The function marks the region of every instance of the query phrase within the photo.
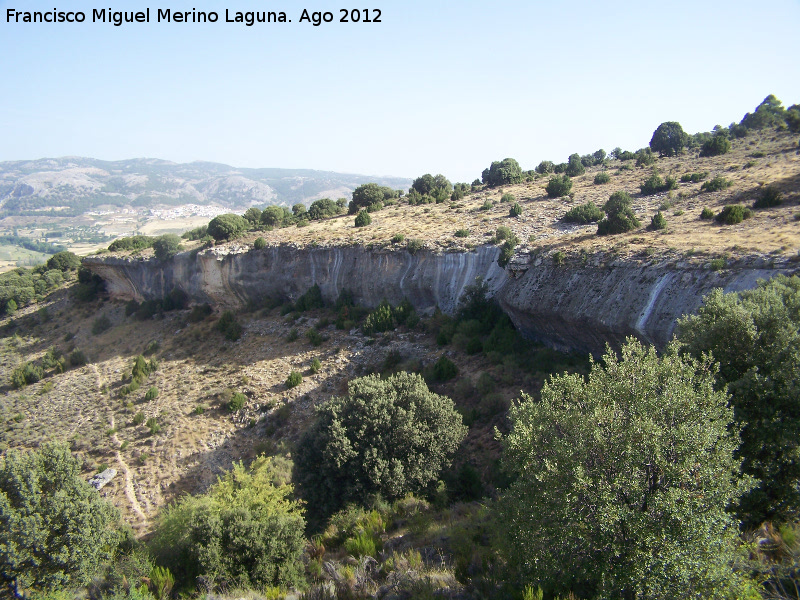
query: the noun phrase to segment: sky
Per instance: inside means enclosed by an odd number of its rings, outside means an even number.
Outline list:
[[[454,181],[473,181],[494,160],[515,157],[526,170],[545,160],[564,162],[570,153],[644,147],[661,121],[678,121],[690,134],[738,121],[772,92],[788,106],[800,102],[800,0],[750,1],[582,1],[374,0],[359,7],[381,10],[380,22],[340,23],[341,9],[357,6],[344,0],[175,1],[141,0],[116,3],[0,0],[0,161],[82,155],[107,160],[147,157],[183,162],[205,160],[241,167],[305,168],[382,176],[416,177],[424,173],[442,173]],[[8,9],[51,12],[84,11],[85,23],[8,23]],[[244,24],[224,22],[228,11],[284,11],[291,23]],[[157,23],[156,10],[217,11],[218,23]],[[92,10],[151,11],[151,23],[92,23]],[[319,25],[299,22],[304,10],[332,13],[333,22]]]

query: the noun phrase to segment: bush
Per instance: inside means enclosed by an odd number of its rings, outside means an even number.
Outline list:
[[[49,258],[46,264],[48,269],[61,271],[62,272],[75,271],[80,267],[81,263],[80,258],[72,252],[67,251],[63,251],[55,254]]]
[[[754,202],[753,207],[755,209],[769,208],[782,204],[782,194],[775,186],[766,186],[763,190],[759,198]]]
[[[303,510],[299,503],[292,500],[293,488],[288,483],[287,467],[279,460],[260,456],[246,470],[240,462],[200,496],[185,496],[161,511],[156,525],[152,548],[158,563],[169,568],[183,586],[193,587],[198,577],[203,577],[211,583],[224,589],[262,588],[267,586],[296,587],[304,582],[302,557],[305,544]]]
[[[471,232],[467,229],[462,229],[464,228],[456,230],[456,231],[454,235],[459,238],[464,238],[469,237],[470,233]]]
[[[515,196],[513,194],[509,193],[504,193],[501,197],[501,203],[512,202],[516,201],[515,200]]]
[[[657,152],[662,156],[675,156],[681,153],[688,140],[688,136],[684,131],[678,122],[663,122],[654,132],[650,142],[649,146],[652,151]]]
[[[95,335],[99,335],[111,328],[112,324],[110,320],[106,315],[102,315],[93,321],[91,332]]]
[[[367,210],[361,210],[357,215],[355,219],[355,227],[363,227],[371,224],[372,220]]]
[[[376,309],[369,313],[362,327],[362,331],[366,335],[394,330],[396,325],[393,310],[387,300],[384,298]]]
[[[419,239],[409,239],[406,248],[410,254],[415,255],[418,251],[422,249],[424,245],[423,241]]]
[[[5,591],[12,595],[11,590],[62,590],[88,584],[101,565],[111,557],[119,538],[115,525],[119,519],[118,511],[100,496],[81,476],[81,465],[64,444],[45,443],[38,450],[25,452],[10,448],[0,460],[0,577]]]
[[[667,225],[666,220],[660,210],[651,218],[651,222],[648,228],[653,231],[666,229]]]
[[[632,210],[632,199],[626,192],[618,191],[611,195],[608,201],[604,204],[603,209],[607,216],[598,223],[597,235],[606,235],[623,233],[637,228],[641,225]]]
[[[714,290],[704,298],[698,314],[682,318],[678,324],[678,338],[693,356],[711,352],[720,365],[716,380],[719,390],[727,385],[732,395],[731,404],[734,409],[737,427],[741,427],[742,444],[736,453],[743,460],[742,471],[756,479],[757,486],[747,493],[734,510],[746,526],[756,528],[764,521],[781,522],[795,520],[800,502],[800,489],[796,486],[800,477],[800,464],[795,458],[800,450],[800,399],[796,391],[800,358],[800,317],[796,308],[800,303],[800,278],[779,275],[768,281],[760,281],[756,289],[725,294],[721,289]]]
[[[539,165],[535,169],[536,172],[543,175],[548,174],[553,172],[555,167],[554,163],[550,161],[541,161]]]
[[[564,222],[573,223],[585,224],[598,221],[602,219],[605,213],[591,201],[590,202],[574,207],[565,213],[561,220]]]
[[[561,176],[555,175],[557,176],[551,177],[546,187],[546,190],[548,197],[553,198],[562,197],[568,195],[572,187],[572,181],[567,175]]]
[[[399,244],[403,242],[405,238],[404,234],[395,234],[391,239],[392,244]]]
[[[732,185],[732,181],[728,180],[721,176],[717,175],[712,180],[704,182],[701,187],[701,191],[706,192],[713,192],[720,191],[726,189]]]
[[[705,220],[709,220],[713,218],[714,218],[714,212],[710,209],[706,207],[702,210],[700,217],[700,219]]]
[[[487,185],[492,186],[520,183],[523,181],[522,171],[517,161],[511,158],[507,158],[501,161],[494,161],[489,168],[484,170],[482,174],[482,182]]]
[[[310,367],[310,372],[313,374],[318,374],[320,371],[322,366],[320,361],[319,359],[315,357],[312,361]]]
[[[434,381],[443,382],[454,378],[458,374],[458,370],[455,364],[443,354],[433,365],[432,374],[432,378]]]
[[[262,237],[258,237],[254,242],[254,249],[258,250],[262,249],[266,247],[266,240]]]
[[[675,178],[667,177],[666,180],[662,180],[658,174],[654,172],[647,180],[641,184],[640,188],[643,195],[651,195],[665,191],[671,190],[677,188],[677,182]]]
[[[39,365],[29,362],[27,362],[13,370],[10,378],[12,386],[16,388],[20,388],[26,385],[35,383],[44,378],[44,369]]]
[[[523,210],[520,204],[518,203],[514,203],[514,204],[509,211],[509,216],[513,218],[521,216]]]
[[[636,160],[636,166],[641,167],[650,166],[654,164],[656,160],[649,147],[638,150],[635,154]]]
[[[75,349],[69,356],[69,361],[70,365],[74,367],[81,366],[85,365],[87,361],[85,354],[80,350]]]
[[[158,396],[159,392],[157,388],[153,386],[149,388],[144,397],[145,402],[146,401],[150,401],[154,399]]]
[[[697,183],[704,180],[708,177],[709,173],[707,172],[697,172],[693,173],[686,173],[679,178],[682,183]]]
[[[235,412],[239,411],[244,408],[247,400],[247,396],[240,392],[235,392],[226,406],[229,412]]]
[[[419,375],[402,372],[383,379],[373,375],[349,381],[347,397],[330,399],[318,409],[316,420],[303,436],[297,448],[296,479],[312,513],[320,516],[331,514],[349,502],[364,504],[377,495],[390,501],[424,489],[437,479],[466,434],[466,430],[451,400],[430,391]]]
[[[724,133],[718,132],[710,139],[703,143],[700,153],[700,157],[707,157],[721,155],[728,153],[731,148],[731,144],[726,134]]]
[[[737,224],[752,216],[752,210],[741,205],[727,205],[716,215],[715,220],[724,224]]]
[[[593,184],[597,185],[606,184],[610,182],[611,178],[609,173],[605,171],[601,171],[595,176]]]
[[[581,175],[585,173],[585,168],[583,164],[579,155],[577,153],[570,155],[565,172],[567,176],[573,177]]]
[[[557,596],[577,586],[591,591],[591,598],[685,598],[689,589],[693,598],[728,597],[722,591],[738,584],[731,568],[739,528],[725,508],[734,504],[746,487],[730,480],[740,464],[733,454],[739,442],[726,394],[714,390],[714,365],[708,357],[702,362],[681,358],[675,345],[661,357],[630,337],[620,357],[609,351],[601,362],[593,363],[588,379],[580,375],[553,376],[542,388],[540,401],[524,395],[509,411],[512,430],[504,441],[503,464],[517,479],[503,495],[498,509],[510,562],[521,571],[524,580],[538,582]]]
[[[154,250],[155,257],[160,261],[166,261],[179,252],[181,248],[181,238],[175,234],[165,234],[155,239],[152,246]]]
[[[143,235],[134,236],[121,238],[112,242],[107,249],[110,251],[137,251],[152,247],[155,238]]]
[[[296,371],[292,371],[287,378],[285,382],[286,387],[290,389],[295,387],[301,384],[303,380],[302,374]]]
[[[343,211],[342,207],[334,201],[328,198],[324,198],[315,201],[311,204],[308,210],[308,215],[311,220],[320,220],[338,215]]]
[[[356,188],[353,192],[349,210],[351,214],[356,214],[361,209],[365,209],[371,205],[381,203],[385,200],[396,197],[397,192],[390,188],[379,185],[375,183],[367,183]],[[450,191],[446,191],[449,197]]]
[[[145,416],[143,412],[137,412],[134,416],[132,420],[133,425],[136,426],[141,425],[145,420]]]
[[[209,222],[207,233],[217,241],[234,239],[242,235],[248,228],[248,223],[245,219],[238,215],[228,213],[216,217]]]
[[[227,340],[235,341],[239,339],[243,331],[242,327],[236,320],[234,313],[228,310],[223,312],[220,318],[215,325],[216,329],[222,333]]]

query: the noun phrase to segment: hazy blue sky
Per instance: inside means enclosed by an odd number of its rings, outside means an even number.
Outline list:
[[[111,159],[155,157],[177,161],[210,160],[243,167],[293,167],[412,177],[428,171],[471,182],[493,160],[511,156],[530,169],[543,159],[564,161],[570,153],[645,146],[660,121],[677,120],[691,133],[739,120],[771,92],[788,104],[800,102],[800,0],[775,1],[565,2],[376,0],[356,3],[339,0],[233,2],[230,10],[284,10],[293,23],[246,26],[224,22],[224,2],[167,3],[123,2],[109,5],[114,10],[151,10],[151,24],[91,24],[92,9],[110,8],[100,0],[78,2],[0,1],[0,161],[72,155]],[[7,8],[50,11],[54,8],[87,12],[86,24],[8,24]],[[157,8],[217,11],[222,19],[216,24],[155,23]],[[357,6],[382,9],[382,23],[339,23],[339,9]],[[333,11],[336,22],[316,27],[298,22],[303,9]]]

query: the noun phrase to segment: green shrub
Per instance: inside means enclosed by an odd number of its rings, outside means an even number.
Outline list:
[[[239,339],[243,331],[242,327],[236,320],[234,313],[228,310],[223,312],[220,318],[215,325],[216,329],[222,333],[227,340],[234,341]]]
[[[107,249],[110,251],[134,251],[141,250],[152,247],[155,238],[153,237],[142,235],[121,238],[112,242]]]
[[[458,370],[455,364],[448,358],[444,354],[433,364],[432,375],[433,380],[441,382],[447,381],[453,378],[458,374]]]
[[[316,347],[322,344],[324,340],[322,336],[316,328],[311,328],[306,331],[306,336],[311,344]]]
[[[719,271],[725,269],[727,266],[727,262],[725,258],[714,258],[709,263],[709,268],[713,271]]]
[[[254,242],[254,249],[258,250],[262,249],[266,247],[266,240],[262,237],[258,237]]]
[[[484,202],[480,209],[481,210],[485,211],[490,210],[492,209],[494,205],[491,201],[487,199]]]
[[[464,238],[469,237],[470,233],[471,232],[467,229],[459,229],[454,233],[455,237],[462,238]]]
[[[344,543],[344,547],[348,554],[355,557],[369,556],[374,557],[377,553],[377,548],[374,536],[365,532],[360,532],[353,538],[348,538]]]
[[[161,236],[155,239],[152,245],[155,256],[159,261],[165,261],[170,259],[181,250],[181,239],[179,236],[170,233]]]
[[[636,166],[641,167],[650,166],[654,164],[656,159],[652,153],[649,147],[638,150],[635,154],[636,160]]]
[[[287,378],[285,382],[286,387],[290,389],[295,387],[301,384],[303,380],[302,374],[296,371],[292,371]]]
[[[604,204],[603,209],[607,216],[598,223],[597,235],[606,235],[623,233],[637,228],[641,225],[632,210],[632,199],[626,192],[618,191],[611,195],[608,201]]]
[[[80,350],[76,349],[70,354],[69,358],[69,362],[71,366],[76,367],[85,365],[87,361],[85,354]]]
[[[561,220],[564,222],[573,223],[585,224],[598,221],[602,219],[605,213],[590,200],[588,203],[574,207],[565,213]]]
[[[159,392],[157,388],[153,386],[149,388],[144,397],[145,402],[146,401],[150,401],[154,399],[158,396]]]
[[[71,589],[88,584],[101,566],[111,558],[119,540],[117,525],[119,512],[81,477],[81,464],[64,445],[47,442],[35,451],[6,450],[0,461],[0,549],[0,581],[9,598],[14,596],[14,590],[39,591]]]
[[[287,336],[287,342],[292,342],[296,341],[299,337],[299,333],[297,329],[296,328],[292,328]]]
[[[403,242],[405,238],[404,234],[395,234],[391,239],[392,244],[399,244]]]
[[[684,131],[678,122],[665,122],[660,124],[653,134],[649,146],[652,151],[657,152],[661,155],[672,156],[680,154],[688,141],[688,136]]]
[[[728,153],[731,148],[731,144],[726,134],[722,133],[717,133],[710,139],[703,143],[700,153],[700,157],[707,157],[721,155]]]
[[[606,171],[602,171],[597,173],[594,179],[594,185],[600,185],[609,183],[611,179],[610,174]]]
[[[134,416],[132,420],[133,425],[137,426],[142,424],[145,420],[145,416],[143,412],[137,412]]]
[[[709,220],[714,218],[714,212],[710,209],[706,207],[702,210],[700,217],[700,219],[705,220]]]
[[[581,160],[581,157],[576,153],[569,156],[568,162],[566,167],[565,172],[568,177],[573,177],[585,174],[585,168]]]
[[[501,197],[501,203],[512,202],[516,201],[515,200],[515,196],[513,194],[509,193],[504,193]]]
[[[151,417],[147,419],[145,424],[148,428],[151,435],[155,435],[161,432],[161,426],[159,425],[156,417]]]
[[[678,324],[678,337],[690,354],[697,357],[711,353],[720,366],[716,376],[718,389],[728,389],[732,395],[731,402],[736,421],[735,431],[741,430],[742,441],[736,455],[743,459],[742,473],[755,478],[757,484],[733,508],[745,528],[755,528],[764,522],[787,522],[795,520],[800,500],[800,489],[796,486],[800,475],[800,465],[795,458],[800,450],[800,438],[795,433],[800,426],[800,397],[797,393],[797,366],[800,362],[800,317],[796,308],[800,303],[800,278],[778,275],[767,281],[762,280],[755,289],[729,293],[717,288],[706,296],[696,315],[683,317]]]
[[[550,161],[541,161],[539,165],[535,169],[536,172],[543,175],[548,174],[553,172],[555,167],[554,163]]]
[[[726,189],[732,185],[732,181],[728,180],[721,176],[717,175],[711,180],[704,182],[701,187],[701,191],[706,192],[713,192],[720,191]]]
[[[361,210],[357,215],[355,219],[355,227],[363,227],[371,224],[372,220],[369,214],[366,210]]]
[[[295,311],[302,312],[311,310],[324,308],[325,305],[321,290],[318,284],[315,284],[305,292],[298,300],[293,307]]]
[[[514,217],[518,217],[522,215],[523,210],[520,204],[519,203],[515,203],[511,208],[509,211],[509,216],[513,218]]]
[[[79,268],[81,264],[80,257],[69,251],[61,251],[51,256],[47,261],[47,268],[51,270],[57,270],[62,272],[75,271]]]
[[[304,583],[303,551],[305,544],[303,511],[300,503],[292,499],[293,489],[289,483],[288,468],[281,459],[271,459],[260,456],[246,470],[241,463],[234,463],[233,470],[225,474],[204,494],[197,496],[185,495],[160,513],[151,545],[156,561],[176,574],[179,586],[194,589],[197,578],[202,577],[223,589],[262,589],[269,586],[286,588],[297,587]]]
[[[657,173],[653,173],[650,177],[641,184],[640,188],[643,195],[651,195],[677,188],[677,181],[673,177],[668,177],[664,181]]]
[[[229,412],[235,412],[239,411],[243,409],[245,405],[247,400],[247,396],[240,392],[235,392],[226,406]]]
[[[313,374],[318,374],[320,371],[322,366],[320,361],[319,359],[315,357],[312,361],[310,367],[310,372]]]
[[[593,365],[588,378],[572,374],[553,377],[542,388],[540,401],[524,395],[510,410],[511,431],[504,441],[503,464],[516,479],[501,497],[498,521],[512,566],[520,568],[522,580],[538,582],[557,596],[568,592],[577,580],[597,598],[679,598],[691,589],[697,598],[736,596],[738,579],[732,570],[739,524],[727,511],[748,487],[731,481],[741,462],[733,456],[739,441],[727,395],[714,389],[714,365],[707,356],[700,362],[681,357],[677,346],[672,346],[660,357],[630,337],[619,357],[611,351]]]
[[[242,235],[249,228],[248,223],[242,216],[229,213],[215,217],[208,223],[208,235],[212,236],[216,241],[220,241],[234,239]]]
[[[755,209],[769,208],[782,204],[783,199],[780,190],[773,186],[766,186],[763,190],[759,198],[754,202],[753,207]]]
[[[507,158],[501,161],[494,161],[489,168],[485,169],[482,173],[482,183],[490,186],[494,186],[519,183],[523,181],[522,171],[517,161],[511,158]]]
[[[19,388],[23,387],[26,385],[35,383],[44,378],[44,370],[41,366],[31,362],[27,362],[12,371],[11,378],[12,387]]]
[[[727,205],[716,215],[715,220],[724,224],[737,224],[752,216],[752,210],[741,205]]]
[[[347,397],[331,399],[318,409],[316,421],[306,432],[298,445],[296,479],[313,515],[318,518],[331,514],[349,502],[364,504],[377,494],[389,501],[426,489],[436,479],[467,433],[451,400],[430,391],[419,375],[402,372],[383,379],[373,375],[349,381]]]
[[[407,249],[410,254],[415,255],[418,251],[422,249],[424,244],[422,240],[416,239],[410,239],[407,243]]]
[[[561,176],[558,175],[551,177],[546,187],[546,190],[548,197],[553,198],[562,197],[568,195],[572,187],[572,181],[567,175]]]
[[[106,315],[102,315],[93,321],[91,332],[95,335],[99,335],[111,328],[112,324],[110,320]]]
[[[697,183],[704,180],[708,177],[709,173],[707,172],[697,172],[693,173],[686,173],[679,178],[682,183]]]
[[[653,231],[666,229],[667,225],[667,222],[660,210],[651,218],[651,222],[648,228]]]
[[[361,329],[365,335],[372,335],[376,333],[394,330],[396,325],[394,312],[386,299],[384,299],[375,310],[369,313]]]

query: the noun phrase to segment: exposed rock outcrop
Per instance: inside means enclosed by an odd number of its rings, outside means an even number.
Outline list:
[[[696,311],[705,295],[717,286],[733,292],[754,287],[758,280],[794,271],[789,262],[775,267],[762,261],[741,262],[721,271],[712,271],[703,265],[670,261],[644,262],[617,260],[607,263],[601,254],[579,264],[556,265],[555,261],[519,254],[505,271],[497,265],[498,248],[484,245],[471,252],[446,253],[421,250],[414,255],[405,250],[369,250],[360,246],[305,248],[283,245],[256,250],[233,245],[180,254],[164,264],[152,259],[89,256],[83,263],[105,280],[108,292],[115,298],[141,300],[162,298],[174,288],[183,289],[195,303],[208,302],[217,307],[235,307],[269,296],[296,299],[316,283],[326,301],[333,302],[344,288],[352,292],[357,303],[372,307],[385,298],[395,304],[406,298],[422,313],[431,313],[436,307],[453,314],[465,287],[481,276],[488,284],[489,290],[524,335],[558,348],[602,353],[606,343],[619,344],[627,335],[635,335],[662,348],[672,337],[678,317]]]

